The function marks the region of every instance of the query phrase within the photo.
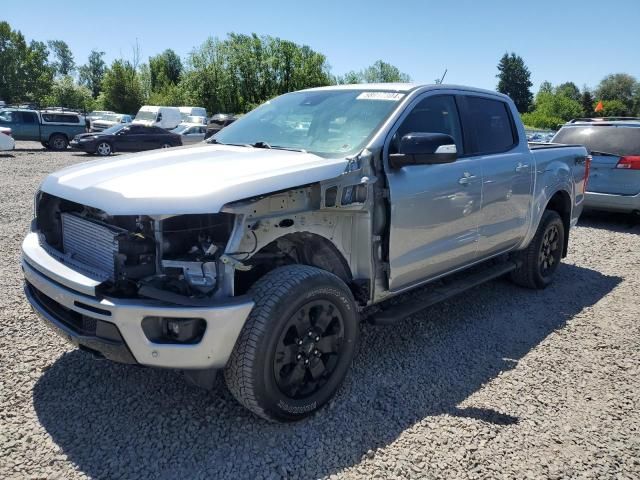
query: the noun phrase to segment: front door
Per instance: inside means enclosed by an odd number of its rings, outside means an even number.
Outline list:
[[[462,132],[456,100],[453,95],[427,94],[415,101],[401,120],[386,149],[387,155],[395,152],[402,136],[413,132],[444,133],[452,136],[455,140],[459,158],[452,163],[428,165],[413,165],[395,169],[387,168],[391,210],[389,250],[390,273],[389,286],[391,291],[396,291],[438,276],[473,262],[476,257],[479,221],[481,206],[482,172],[477,159],[465,156]]]

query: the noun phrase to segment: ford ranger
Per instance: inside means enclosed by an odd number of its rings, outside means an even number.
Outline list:
[[[582,212],[590,158],[583,146],[549,145],[530,148],[513,102],[502,94],[472,88],[440,85],[370,84],[316,88],[283,95],[267,102],[224,129],[203,144],[78,164],[47,176],[36,193],[34,219],[21,248],[26,298],[49,326],[79,348],[118,362],[184,370],[188,379],[202,386],[211,385],[216,371],[221,370],[232,394],[253,413],[273,421],[295,421],[311,414],[329,401],[347,375],[358,340],[360,314],[369,306],[367,319],[375,324],[390,324],[479,283],[507,274],[520,286],[539,289],[549,286],[567,249],[570,230]],[[390,307],[386,300],[416,287],[425,287],[419,298]]]

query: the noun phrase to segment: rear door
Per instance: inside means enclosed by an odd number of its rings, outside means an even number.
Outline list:
[[[531,206],[535,165],[534,159],[525,141],[521,141],[510,105],[499,97],[475,95],[465,95],[461,102],[463,113],[463,126],[465,133],[471,136],[472,157],[481,165],[483,177],[482,194],[482,211],[479,229],[478,257],[482,258],[507,250],[521,242],[528,230]]]
[[[595,125],[591,124],[569,125],[563,127],[553,139],[553,143],[580,144],[585,146],[592,156],[591,168],[587,188],[589,192],[619,195],[635,195],[640,193],[640,169],[630,168],[626,166],[637,164],[631,159],[640,157],[640,124],[605,124]],[[640,164],[640,158],[637,163]]]
[[[449,134],[454,138],[459,158],[452,163],[427,165],[411,165],[396,169],[386,168],[390,194],[391,214],[389,249],[390,271],[389,283],[391,291],[397,291],[436,277],[469,264],[475,260],[480,216],[482,177],[481,169],[477,159],[466,157],[458,110],[454,95],[427,93],[414,101],[392,132],[386,148],[386,155],[396,152],[399,141],[403,135],[416,132]]]

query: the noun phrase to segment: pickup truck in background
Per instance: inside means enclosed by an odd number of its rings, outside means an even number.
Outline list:
[[[75,112],[59,111],[44,111],[23,109],[3,108],[0,112],[0,127],[11,128],[15,140],[39,141],[44,147],[54,150],[62,150],[66,149],[71,139],[77,135],[85,132],[85,122],[83,116]]]
[[[372,304],[380,307],[366,319],[375,324],[391,324],[428,306],[491,279],[507,274],[520,286],[537,289],[549,286],[568,247],[570,230],[582,213],[590,159],[583,146],[543,145],[530,149],[513,101],[497,92],[445,85],[371,84],[326,87],[285,94],[268,102],[229,125],[203,144],[75,165],[47,176],[36,195],[34,220],[21,248],[26,296],[36,312],[63,337],[83,349],[113,361],[184,370],[188,380],[210,387],[218,369],[223,369],[227,385],[237,400],[257,415],[273,421],[298,421],[322,407],[337,391],[351,365],[359,335],[360,313]],[[385,301],[405,291],[426,285],[425,295],[392,307]]]

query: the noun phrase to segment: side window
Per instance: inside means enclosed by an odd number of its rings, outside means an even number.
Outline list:
[[[35,124],[37,123],[36,114],[31,112],[22,112],[22,117],[23,123],[28,124]]]
[[[462,132],[456,103],[454,97],[450,95],[438,95],[428,97],[418,103],[404,120],[396,132],[391,143],[390,149],[390,153],[397,153],[401,138],[405,135],[411,133],[442,133],[450,135],[454,140],[459,154],[463,154],[463,145]]]
[[[481,97],[467,96],[467,103],[469,110],[470,129],[475,130],[476,142],[474,153],[488,154],[505,152],[511,149],[516,143],[516,137],[513,130],[510,111],[506,102]]]
[[[0,123],[12,123],[16,122],[14,112],[8,110],[6,111],[1,111],[0,114]]]
[[[131,135],[138,135],[147,133],[147,131],[142,127],[134,125],[130,126],[132,127],[127,128],[128,132],[127,133]]]

